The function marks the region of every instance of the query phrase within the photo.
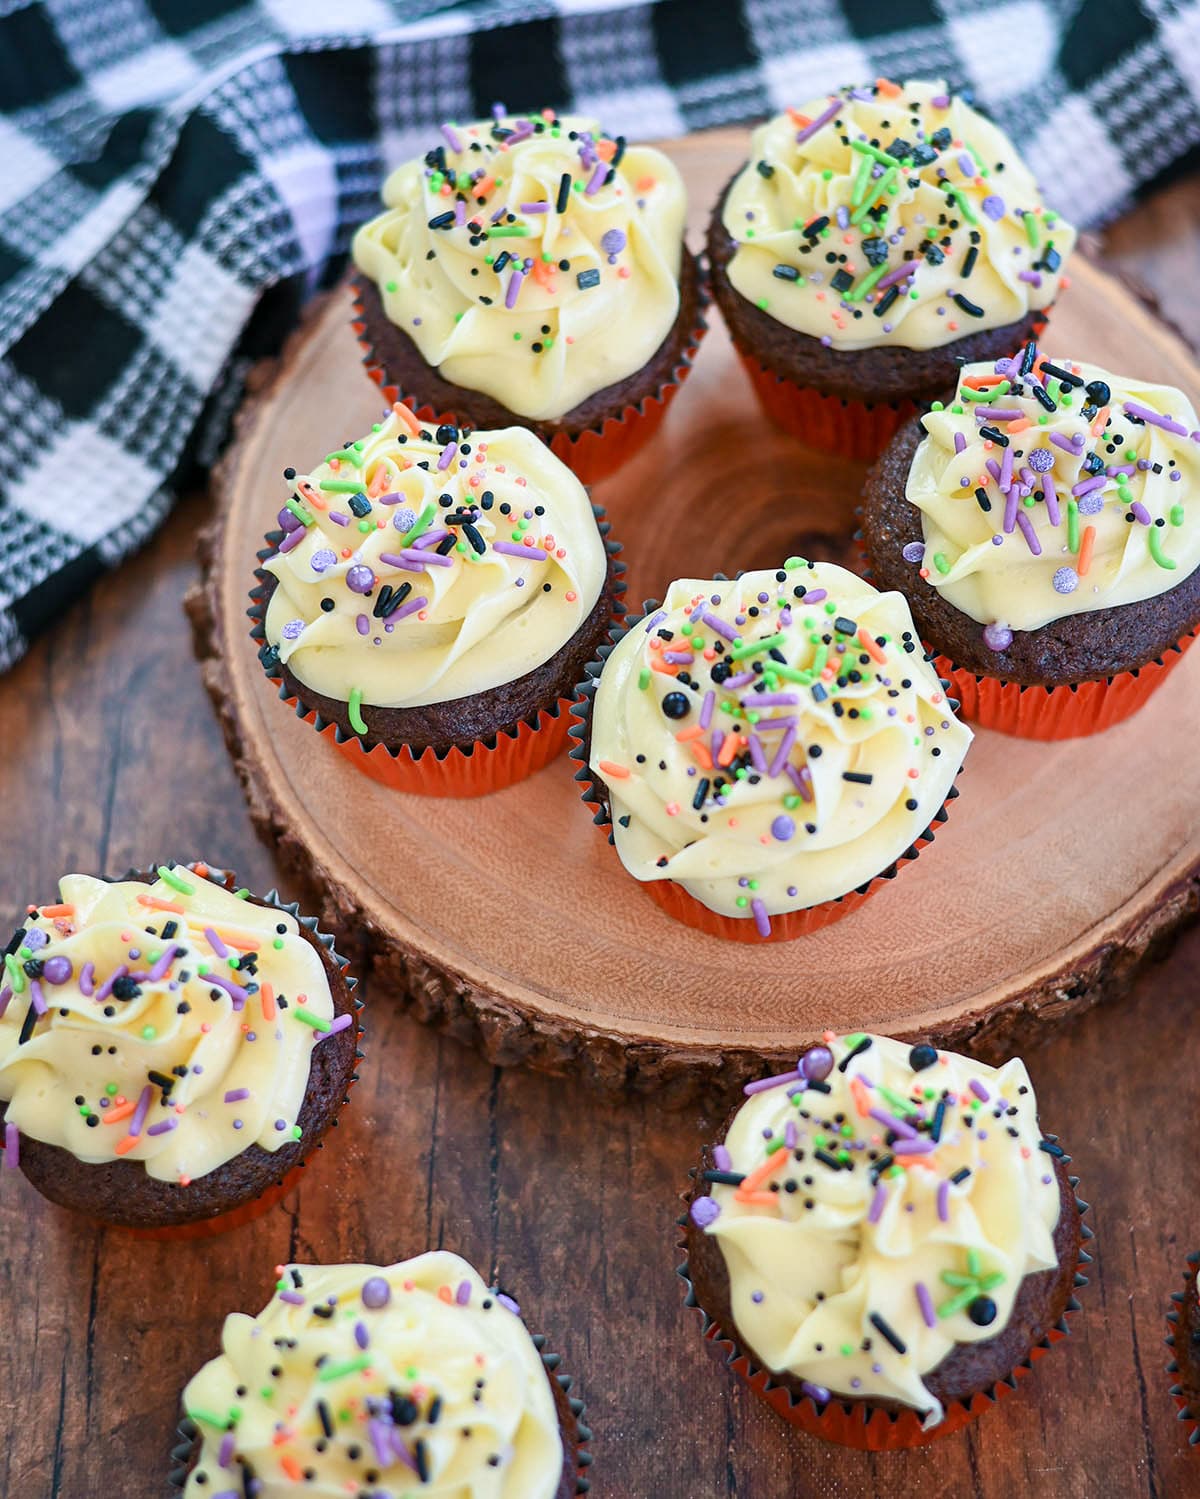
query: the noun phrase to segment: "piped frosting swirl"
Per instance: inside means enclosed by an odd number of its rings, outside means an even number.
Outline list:
[[[627,630],[603,666],[592,707],[590,767],[609,789],[615,844],[626,869],[638,880],[671,879],[715,912],[751,919],[769,936],[771,916],[838,898],[882,873],[920,836],[943,805],[972,737],[956,718],[916,639],[907,605],[900,593],[881,593],[843,567],[793,558],[782,569],[748,572],[732,582],[685,578],[672,583],[660,608]]]
[[[564,1448],[548,1374],[514,1301],[486,1287],[476,1271],[457,1255],[438,1250],[388,1267],[349,1265],[283,1267],[274,1298],[256,1318],[235,1312],[224,1323],[221,1354],[193,1376],[184,1394],[184,1408],[201,1431],[201,1450],[185,1486],[186,1499],[212,1499],[252,1492],[260,1499],[290,1499],[298,1492],[324,1499],[354,1494],[427,1495],[432,1499],[554,1499],[563,1476]]]
[[[731,1309],[737,1334],[768,1369],[801,1379],[818,1403],[834,1395],[900,1401],[939,1423],[944,1412],[924,1380],[958,1344],[978,1343],[1005,1330],[1024,1276],[1059,1266],[1053,1237],[1061,1209],[1060,1188],[1038,1124],[1036,1101],[1023,1063],[1016,1058],[997,1069],[949,1052],[859,1033],[808,1050],[792,1072],[746,1086],[747,1097],[715,1152],[707,1193],[692,1200],[691,1221],[718,1240],[729,1274]]]
[[[378,287],[387,317],[412,339],[424,360],[452,384],[486,393],[522,417],[537,421],[560,418],[596,392],[642,369],[666,337],[678,314],[686,194],[678,171],[663,153],[610,138],[592,120],[580,117],[511,116],[501,113],[493,120],[442,127],[443,143],[392,172],[382,188],[386,210],[357,231],[352,250],[357,265]]]
[[[924,580],[959,610],[986,627],[985,640],[996,649],[1006,649],[1015,630],[1030,631],[1069,616],[1152,598],[1186,580],[1200,563],[1200,421],[1192,404],[1180,390],[1114,374],[1092,365],[1045,357],[1031,344],[1014,358],[963,367],[955,399],[948,408],[937,404],[922,420],[927,434],[916,451],[906,485],[906,498],[921,511],[924,554],[907,557]]]
[[[539,667],[565,645],[593,611],[605,581],[608,558],[586,490],[572,473],[526,428],[470,432],[453,427],[422,428],[399,406],[363,438],[336,451],[307,475],[289,474],[294,494],[278,515],[286,534],[263,567],[277,579],[264,619],[270,666],[282,661],[311,689],[351,705],[351,722],[360,703],[401,708],[457,699],[504,685]]]
[[[62,877],[59,902],[33,910],[9,947],[0,992],[0,1092],[10,1129],[65,1149],[87,1164],[125,1160],[143,1165],[152,1178],[186,1187],[254,1145],[271,1152],[299,1138],[298,1116],[307,1091],[312,1052],[324,1037],[353,1023],[348,1015],[337,1018],[323,960],[289,911],[244,900],[186,867],[163,866],[155,880],[109,882],[77,874]]]
[[[774,117],[754,131],[749,162],[730,187],[723,213],[724,227],[738,244],[729,266],[729,279],[740,294],[786,326],[842,351],[889,345],[915,349],[936,348],[972,332],[1006,326],[1053,302],[1061,284],[1061,268],[1076,241],[1074,228],[1045,206],[1034,179],[1003,132],[940,82],[881,82],[869,88],[845,89]]]

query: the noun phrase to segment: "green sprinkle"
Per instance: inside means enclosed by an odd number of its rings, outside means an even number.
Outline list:
[[[324,491],[336,493],[356,493],[361,490],[362,486],[357,480],[333,479],[321,479],[318,486]]]
[[[22,993],[26,986],[25,974],[13,954],[4,954],[4,964],[9,976],[12,987],[15,993]]]
[[[322,1366],[318,1372],[317,1377],[319,1382],[330,1382],[335,1379],[341,1378],[366,1368],[371,1362],[369,1355],[365,1353],[351,1360]]]
[[[398,288],[397,284],[394,280],[390,280],[385,283],[385,292],[390,293],[395,293]]]
[[[360,450],[353,446],[341,449],[326,455],[324,460],[326,463],[348,459],[357,467],[361,468],[364,460]]]
[[[888,266],[885,262],[876,267],[851,288],[845,295],[845,301],[853,303],[861,301],[888,270]]]
[[[414,541],[427,530],[436,513],[436,505],[430,500],[422,509],[416,521],[411,529],[403,535],[401,543],[405,546],[411,546]]]
[[[275,950],[279,950],[283,948],[284,944],[283,938],[277,936],[273,941],[273,947]]]
[[[514,224],[510,225],[498,225],[490,226],[486,232],[488,238],[509,237],[526,237],[529,233],[529,226],[522,224]]]
[[[769,650],[785,643],[787,637],[782,631],[774,635],[752,642],[741,642],[732,646],[728,653],[730,658],[738,660]]]
[[[892,1110],[901,1114],[910,1115],[916,1113],[916,1108],[909,1100],[885,1087],[879,1086],[877,1091],[885,1098]]]
[[[938,571],[943,575],[948,573],[951,569],[951,564],[943,553],[934,553],[934,564]]]
[[[979,220],[966,196],[959,187],[946,183],[946,190],[955,200],[964,218],[969,224],[977,224]]]
[[[851,216],[851,224],[856,225],[861,222],[871,210],[876,200],[886,191],[890,191],[891,185],[898,172],[898,167],[894,165],[874,183],[874,191],[868,193],[865,200],[854,212]],[[882,267],[875,268],[882,274],[887,266],[885,261]]]
[[[1160,567],[1167,570],[1175,570],[1178,565],[1176,561],[1166,556],[1162,550],[1162,538],[1160,528],[1156,525],[1152,525],[1149,529],[1148,545],[1153,560]]]
[[[352,687],[350,692],[348,708],[348,717],[352,728],[360,735],[368,733],[368,726],[363,718],[361,713],[362,691],[360,687]]]
[[[190,1419],[196,1422],[201,1422],[222,1431],[227,1430],[233,1419],[232,1412],[226,1417],[218,1416],[211,1412],[200,1408],[189,1408],[186,1413]]]
[[[195,887],[165,865],[157,867],[157,873],[164,883],[184,895],[195,895]]]
[[[1067,500],[1067,523],[1068,547],[1070,551],[1077,553],[1080,545],[1079,522],[1079,512],[1077,500],[1072,497]]]
[[[157,1033],[153,1026],[147,1025],[142,1028],[141,1035],[143,1039],[151,1040],[154,1039]]]
[[[871,159],[865,155],[858,167],[853,185],[851,206],[857,208],[862,201],[870,180],[871,166]]]
[[[943,1303],[937,1308],[938,1316],[944,1318],[951,1316],[964,1309],[976,1298],[977,1292],[973,1282],[969,1287]]]
[[[1032,247],[1037,248],[1040,243],[1040,233],[1037,223],[1036,215],[1027,210],[1023,215],[1024,226],[1027,238]]]
[[[969,401],[985,402],[1008,393],[1011,388],[1011,382],[1007,378],[996,385],[984,390],[976,390],[968,386],[962,386],[960,392],[963,398]]]
[[[327,1021],[301,1006],[295,1006],[291,1012],[295,1019],[319,1032],[325,1032],[331,1030],[331,1022]]]
[[[851,149],[887,167],[894,169],[898,166],[897,159],[881,149],[867,142],[855,140],[851,142]]]
[[[248,899],[250,892],[248,887],[242,887],[234,892],[235,898],[243,900]]]
[[[1184,506],[1181,504],[1174,504],[1169,513],[1170,524],[1175,527],[1179,527],[1184,524],[1185,514]]]

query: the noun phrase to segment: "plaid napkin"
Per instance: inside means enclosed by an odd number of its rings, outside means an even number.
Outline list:
[[[765,114],[845,82],[885,77],[941,75],[1004,123],[1033,164],[1052,204],[1082,225],[1125,209],[1137,191],[1193,155],[1200,138],[1200,0],[650,0],[492,0],[488,5],[392,0],[0,0],[0,561],[0,670],[91,582],[148,537],[168,511],[174,490],[214,460],[252,360],[276,349],[306,295],[336,277],[355,227],[374,211],[385,170],[428,147],[440,123],[486,115],[497,99],[514,108],[567,107],[599,116],[610,131],[647,139]]]

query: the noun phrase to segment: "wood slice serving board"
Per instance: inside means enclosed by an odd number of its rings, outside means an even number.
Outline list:
[[[257,382],[216,482],[217,515],[202,548],[206,579],[188,601],[207,678],[259,828],[323,904],[327,923],[367,932],[380,996],[389,987],[422,1018],[482,1047],[493,1061],[583,1072],[611,1090],[652,1091],[677,1100],[728,1093],[765,1063],[787,1063],[825,1028],[920,1035],[991,1058],[1026,1044],[1047,1027],[1116,991],[1153,946],[1196,910],[1200,894],[1200,651],[1193,651],[1139,716],[1100,736],[1048,746],[981,732],[967,760],[949,822],[912,868],[854,915],[801,941],[761,946],[723,943],[672,922],[626,874],[583,807],[565,757],[523,784],[483,800],[451,802],[389,792],[360,774],[279,700],[258,666],[245,615],[256,550],[283,497],[282,468],[301,467],[379,418],[380,397],[362,369],[343,293],[316,307],[274,371]],[[632,604],[660,593],[671,577],[776,565],[791,552],[845,560],[864,469],[799,446],[765,424],[716,315],[695,369],[650,448],[596,491],[626,549]],[[1054,350],[1200,392],[1200,371],[1185,346],[1135,296],[1086,259],[1078,259],[1048,340]],[[668,145],[690,185],[694,245],[708,207],[746,149],[742,132],[724,131]]]

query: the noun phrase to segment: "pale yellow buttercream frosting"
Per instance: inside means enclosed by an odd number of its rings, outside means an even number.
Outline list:
[[[377,286],[387,315],[447,382],[489,395],[523,418],[558,419],[592,395],[641,369],[659,348],[677,318],[686,202],[680,173],[662,152],[610,139],[587,117],[502,116],[498,119],[446,127],[435,150],[392,171],[382,188],[386,210],[358,230],[353,243],[354,262]]]
[[[766,1368],[805,1380],[818,1400],[833,1394],[903,1402],[937,1424],[944,1412],[924,1381],[957,1344],[980,1342],[1004,1331],[1024,1276],[1058,1267],[1053,1237],[1062,1204],[1051,1156],[1041,1150],[1036,1100],[1019,1058],[997,1069],[958,1055],[874,1036],[836,1038],[802,1058],[796,1072],[747,1087],[749,1095],[715,1152],[718,1174],[744,1178],[739,1183],[712,1181],[692,1205],[692,1221],[717,1238],[729,1273],[733,1332]]]
[[[290,912],[243,899],[185,868],[164,865],[165,874],[149,884],[134,880],[109,882],[74,873],[60,879],[60,903],[30,913],[0,985],[0,1099],[7,1100],[7,1122],[30,1137],[65,1149],[89,1165],[122,1159],[143,1165],[151,1178],[183,1185],[210,1173],[254,1144],[272,1152],[300,1137],[297,1118],[306,1093],[313,1050],[338,1022],[323,961]]]
[[[304,684],[338,701],[401,708],[453,700],[505,685],[542,665],[570,640],[595,607],[606,577],[608,558],[586,490],[570,470],[525,428],[460,433],[455,429],[419,429],[408,414],[391,414],[362,439],[332,454],[309,474],[293,479],[293,497],[279,518],[292,528],[264,567],[279,580],[266,609],[266,640]]]
[[[1066,617],[1152,598],[1182,583],[1200,564],[1200,520],[1195,507],[1200,485],[1200,421],[1190,400],[1179,390],[1064,359],[1018,357],[963,367],[955,401],[924,416],[925,435],[914,457],[904,493],[921,512],[925,554],[911,559],[923,578],[961,612],[993,629],[985,637],[1003,649],[1014,630],[1029,631]]]
[[[433,1499],[554,1499],[563,1476],[564,1448],[549,1376],[513,1302],[487,1287],[466,1260],[439,1250],[387,1267],[348,1265],[283,1267],[274,1297],[257,1318],[235,1312],[224,1323],[221,1354],[196,1374],[184,1393],[184,1408],[201,1432],[202,1445],[184,1491],[189,1499],[241,1496],[247,1479],[257,1479],[256,1499],[290,1499],[299,1492],[320,1499],[344,1499],[345,1495],[429,1496]]]
[[[908,606],[900,593],[881,593],[845,568],[794,558],[781,569],[749,572],[734,582],[684,578],[671,584],[661,608],[625,632],[603,666],[592,709],[590,766],[609,788],[615,845],[627,870],[638,880],[672,879],[713,911],[754,920],[767,936],[772,916],[838,898],[882,873],[922,834],[944,803],[972,736],[956,718],[916,639]]]
[[[722,223],[737,245],[727,272],[735,290],[783,324],[842,351],[890,345],[927,350],[979,331],[1006,326],[1053,302],[1061,285],[1061,267],[1076,241],[1073,227],[1047,207],[1033,178],[1004,132],[939,82],[842,90],[776,116],[754,131],[749,162],[729,188]]]

